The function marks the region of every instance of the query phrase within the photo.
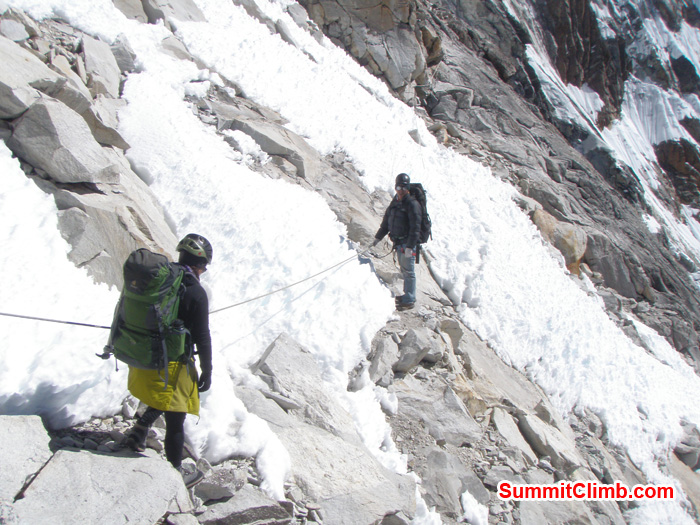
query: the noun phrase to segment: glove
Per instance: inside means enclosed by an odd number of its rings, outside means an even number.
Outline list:
[[[371,246],[371,247],[375,247],[380,241],[380,239],[376,238],[375,238]]]
[[[210,389],[211,383],[211,371],[204,371],[199,375],[198,385],[198,389],[200,393],[205,392]]]
[[[406,246],[402,246],[401,245],[400,250],[404,255],[405,256],[414,256],[416,255],[415,248],[413,247]]]

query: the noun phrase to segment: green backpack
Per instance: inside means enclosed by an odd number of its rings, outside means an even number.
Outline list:
[[[130,254],[123,266],[124,287],[116,307],[108,343],[101,357],[106,360],[111,355],[130,366],[143,369],[165,369],[165,381],[167,385],[167,364],[172,361],[185,360],[189,357],[188,331],[177,317],[180,300],[185,290],[183,279],[186,272],[182,266],[171,262],[163,255],[154,253],[144,248],[135,251]]]

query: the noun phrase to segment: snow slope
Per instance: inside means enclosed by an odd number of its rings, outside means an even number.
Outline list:
[[[429,190],[435,238],[430,245],[434,271],[466,323],[497,350],[500,356],[540,384],[563,414],[589,407],[605,421],[611,441],[624,447],[653,483],[670,482],[659,466],[681,435],[681,417],[700,425],[700,410],[683,400],[700,396],[700,380],[664,340],[650,332],[653,355],[632,343],[608,318],[601,303],[568,275],[562,261],[552,255],[529,220],[513,203],[514,189],[491,177],[488,170],[438,145],[411,109],[392,98],[387,88],[327,41],[320,44],[298,28],[284,12],[284,2],[257,2],[270,18],[284,20],[301,48],[293,48],[230,2],[195,0],[210,21],[181,23],[177,34],[209,69],[203,70],[159,52],[158,43],[169,34],[164,27],[130,22],[106,0],[10,0],[6,3],[38,17],[60,15],[77,27],[109,41],[126,34],[142,68],[126,81],[120,131],[133,147],[127,153],[132,164],[155,180],[151,187],[174,219],[180,236],[194,230],[208,237],[214,246],[214,262],[203,278],[215,310],[296,281],[349,258],[348,263],[312,281],[271,297],[211,315],[215,351],[213,389],[204,395],[201,421],[188,421],[188,431],[207,458],[216,461],[237,453],[256,454],[269,493],[279,496],[288,467],[287,455],[264,422],[247,413],[232,391],[233,381],[253,381],[246,368],[280,332],[287,332],[314,353],[330,385],[345,402],[367,444],[385,464],[401,472],[406,461],[391,447],[380,450],[390,433],[371,387],[354,394],[346,392],[347,373],[368,351],[372,336],[394,313],[390,293],[354,255],[343,228],[319,196],[282,181],[265,179],[248,169],[246,156],[233,152],[223,140],[195,117],[184,96],[226,76],[242,86],[249,97],[280,112],[322,154],[342,149],[362,172],[366,187],[391,189],[396,172],[406,171]],[[57,426],[115,410],[124,391],[124,371],[117,372],[91,355],[100,350],[106,335],[83,329],[0,318],[2,361],[13,359],[13,367],[0,370],[0,413],[43,413]],[[12,294],[5,288],[0,304],[15,311],[108,325],[117,292],[95,285],[65,260],[66,244],[58,238],[53,203],[23,177],[18,165],[1,146],[3,168],[18,189],[16,199],[1,198],[0,212],[10,232],[28,231],[25,235],[8,234],[6,241],[37,251],[37,261],[52,260],[52,271],[23,257],[20,269],[10,251],[2,253],[2,268],[17,278]],[[642,521],[663,516],[666,522],[692,522],[677,502],[643,505],[632,518]],[[417,129],[425,146],[418,145],[408,134]],[[631,131],[620,128],[615,133],[626,138]],[[67,278],[55,280],[54,268]]]

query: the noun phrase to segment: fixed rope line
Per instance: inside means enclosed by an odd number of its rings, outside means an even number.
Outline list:
[[[258,300],[285,290],[312,279],[337,267],[345,264],[356,257],[361,257],[369,251],[369,248],[361,252],[357,253],[350,257],[334,265],[319,272],[294,283],[288,285],[261,295],[256,297],[251,298],[235,304],[214,310],[210,311],[210,315],[216,313]]]
[[[329,276],[327,276],[312,285],[306,290],[297,296],[287,300],[279,310],[263,321],[247,334],[240,337],[236,340],[226,346],[223,350],[238,343],[242,340],[252,335],[274,318],[281,313],[285,311],[288,306],[295,302],[325,281]],[[334,273],[340,270],[341,267],[348,263],[352,259],[350,258],[324,271],[327,271],[336,268]],[[307,279],[294,284],[298,284],[307,280]]]
[[[346,259],[334,265],[306,278],[278,289],[272,291],[243,301],[232,305],[214,310],[208,313],[212,314],[223,311],[255,301],[280,292],[319,276],[345,264],[356,257],[360,257],[369,252],[369,248],[361,252],[357,253]],[[100,325],[53,319],[24,315],[0,312],[0,316],[55,323],[78,326],[105,329],[110,330],[111,326]],[[375,256],[379,258],[384,258],[394,251],[393,250],[383,256]]]
[[[96,328],[107,329],[111,329],[111,327],[107,326],[91,324],[60,320],[45,318],[23,315],[0,312],[0,316],[12,317],[17,318],[40,321],[46,322],[50,322],[63,324],[80,326]]]

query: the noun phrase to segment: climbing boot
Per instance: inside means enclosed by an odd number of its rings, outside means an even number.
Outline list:
[[[146,440],[148,433],[148,427],[136,423],[126,437],[124,444],[124,446],[128,447],[137,452],[143,452],[146,448]]]
[[[182,477],[185,484],[186,488],[190,488],[201,482],[204,478],[204,473],[195,466],[194,465],[182,464],[177,469],[180,473]]]

